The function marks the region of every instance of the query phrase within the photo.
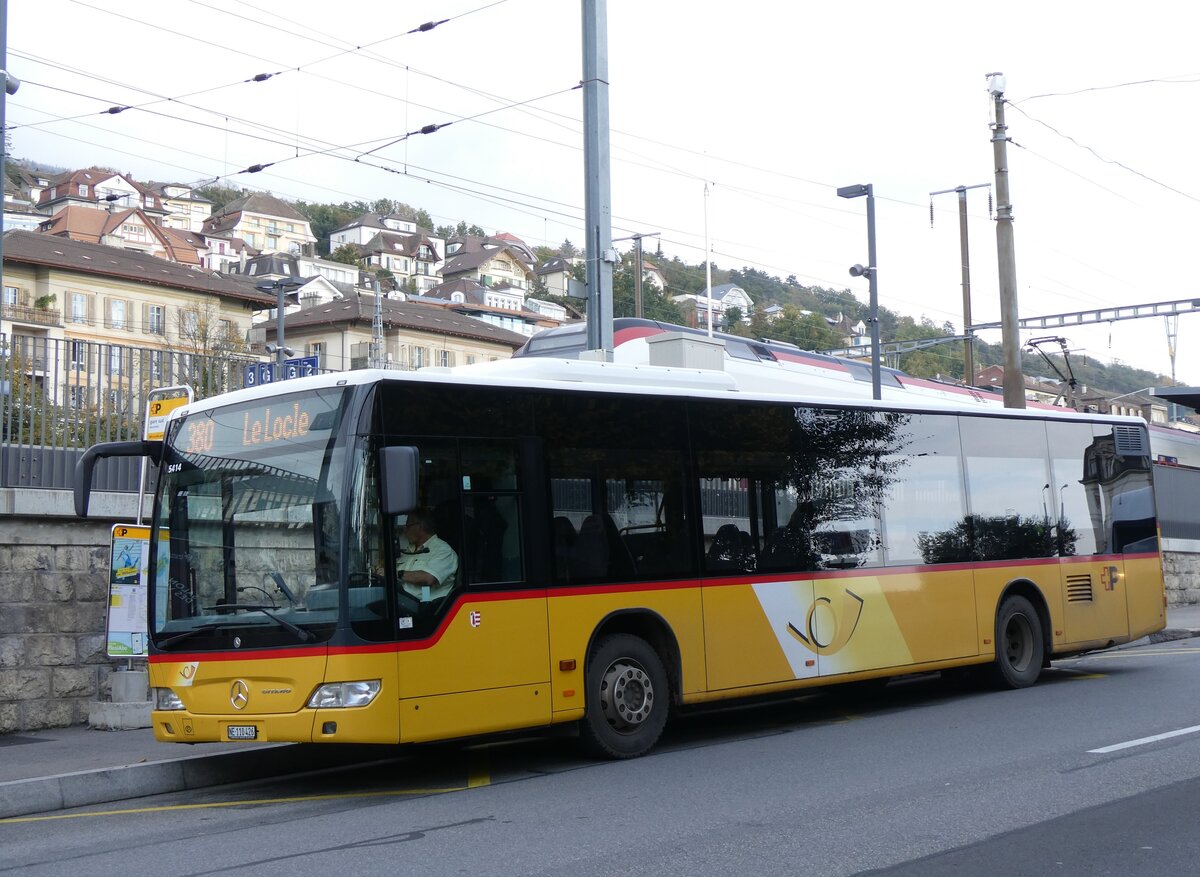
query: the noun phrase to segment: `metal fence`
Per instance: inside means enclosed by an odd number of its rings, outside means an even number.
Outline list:
[[[142,433],[146,395],[151,389],[179,385],[191,385],[198,399],[242,387],[243,367],[258,360],[245,356],[220,355],[179,349],[150,348],[40,336],[0,335],[0,487],[72,488],[75,462],[84,449],[98,442],[138,439]],[[96,489],[137,491],[139,471],[137,461],[114,459],[101,462],[96,471]]]

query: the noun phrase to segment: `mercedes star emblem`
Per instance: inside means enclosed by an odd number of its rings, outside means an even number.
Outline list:
[[[241,680],[236,680],[231,687],[230,694],[230,701],[233,707],[238,710],[244,709],[248,702],[249,690],[247,684]]]

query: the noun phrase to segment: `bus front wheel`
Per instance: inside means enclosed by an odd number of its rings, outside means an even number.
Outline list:
[[[629,634],[615,634],[603,638],[595,645],[589,658],[586,674],[586,708],[581,730],[584,743],[592,753],[602,757],[622,759],[640,756],[653,747],[665,726],[669,705],[669,684],[663,663],[656,651],[643,639]]]
[[[1038,615],[1030,601],[1023,597],[1013,595],[1004,600],[997,615],[995,640],[996,658],[992,668],[992,679],[998,687],[1012,689],[1028,687],[1036,682],[1040,674],[1044,652],[1043,633]]]

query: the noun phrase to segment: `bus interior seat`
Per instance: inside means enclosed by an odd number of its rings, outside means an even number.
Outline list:
[[[806,547],[806,540],[803,534],[785,524],[776,528],[768,537],[759,562],[763,570],[792,570],[802,567],[801,559],[811,553]]]
[[[583,520],[571,551],[569,569],[573,578],[595,578],[605,576],[609,569],[609,552],[608,537],[604,526],[597,515],[589,515]]]
[[[601,521],[607,538],[609,550],[609,572],[611,576],[619,578],[632,577],[636,572],[637,568],[632,554],[622,538],[620,532],[611,516],[606,513],[601,516]]]
[[[509,523],[496,506],[494,495],[476,495],[471,497],[466,522],[464,545],[468,555],[465,559],[460,555],[460,565],[465,562],[469,564],[471,583],[503,581],[503,542]]]
[[[460,501],[456,498],[443,501],[434,506],[433,515],[438,537],[450,545],[459,558],[459,570],[457,578],[460,585],[464,582],[463,555],[464,538],[462,518],[462,506]]]
[[[433,509],[434,520],[439,538],[448,543],[457,551],[461,550],[463,530],[462,525],[462,504],[457,498],[439,502]]]
[[[569,574],[570,557],[578,535],[574,525],[568,517],[559,515],[555,517],[552,522],[554,543],[555,569],[557,578],[566,579]]]
[[[711,570],[748,570],[753,568],[753,540],[749,533],[740,529],[734,524],[728,523],[721,526],[715,533],[707,555],[707,565]]]

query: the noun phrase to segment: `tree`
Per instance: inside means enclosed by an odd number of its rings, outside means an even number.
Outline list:
[[[433,230],[434,226],[432,218],[425,209],[422,208],[415,211],[414,217],[418,227],[425,230]]]
[[[361,266],[361,260],[358,247],[353,244],[347,243],[337,248],[333,253],[329,254],[328,259],[331,261],[352,265]]]
[[[613,317],[631,317],[635,315],[635,298],[634,294],[635,268],[624,260],[613,267]],[[644,318],[674,323],[683,323],[683,315],[678,306],[653,283],[642,283],[643,309]],[[584,265],[573,265],[572,274],[584,274]],[[582,280],[582,276],[575,278]]]
[[[914,376],[932,378],[963,378],[962,342],[951,342],[928,347],[906,354],[900,358],[900,364],[903,369]],[[890,340],[901,341],[934,339],[955,335],[953,328],[944,324],[940,326],[923,315],[918,322],[909,316],[901,316],[896,321]]]
[[[212,202],[212,210],[214,214],[218,213],[229,203],[243,197],[247,194],[245,190],[226,186],[213,185],[195,189],[194,193]]]
[[[1059,550],[1065,555],[1074,554],[1078,536],[1066,521],[1061,522],[1062,534],[1056,545],[1055,528],[1046,517],[1025,517],[1014,514],[997,516],[968,515],[949,530],[919,533],[917,543],[925,563],[947,563],[977,560],[1000,560],[1016,557],[1051,557]]]
[[[212,299],[179,308],[175,314],[175,343],[170,346],[180,355],[177,373],[181,383],[191,385],[201,398],[235,388],[236,384],[231,379],[231,370],[238,365],[232,358],[248,351],[247,343],[233,320],[223,317],[219,305]]]
[[[569,239],[565,239],[558,249],[558,255],[560,255],[566,259],[572,259],[579,255],[577,248],[572,243]]]
[[[302,201],[294,204],[295,208],[308,219],[313,233],[317,240],[317,253],[325,256],[330,250],[330,234],[361,214],[346,203],[340,206],[329,204],[310,204]]]
[[[752,320],[751,328],[757,337],[766,337],[794,344],[803,349],[817,351],[841,347],[844,339],[832,328],[821,314],[810,312],[806,313],[791,305],[783,305],[783,313],[768,323],[762,318]]]

